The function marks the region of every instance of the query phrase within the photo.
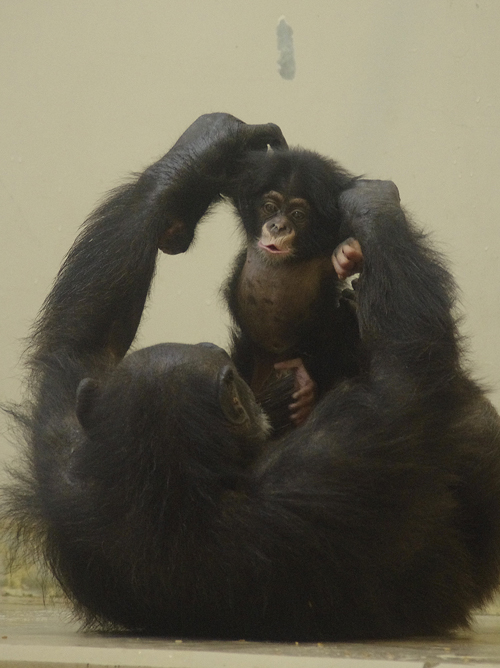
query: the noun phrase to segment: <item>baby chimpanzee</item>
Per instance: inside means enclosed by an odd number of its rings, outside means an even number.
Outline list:
[[[234,321],[232,356],[237,368],[269,415],[276,433],[281,433],[292,423],[301,424],[312,409],[314,402],[336,383],[359,372],[359,335],[353,300],[342,295],[341,283],[332,263],[332,253],[343,239],[338,201],[342,192],[354,185],[355,179],[334,162],[309,151],[285,149],[271,152],[257,151],[247,156],[232,199],[246,234],[246,243],[238,257],[225,290],[227,302]],[[294,369],[294,375],[283,371]]]

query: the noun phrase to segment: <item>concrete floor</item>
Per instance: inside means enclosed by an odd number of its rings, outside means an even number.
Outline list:
[[[110,636],[81,633],[62,604],[44,604],[39,600],[3,597],[0,601],[0,668],[27,668],[31,666],[43,666],[47,668],[119,667],[192,668],[361,668],[377,667],[450,668],[463,665],[500,666],[500,615],[477,615],[471,631],[450,638],[370,643],[280,644],[244,642],[200,642],[177,639],[162,640],[145,638]]]

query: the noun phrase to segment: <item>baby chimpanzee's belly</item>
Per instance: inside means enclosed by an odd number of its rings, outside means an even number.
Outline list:
[[[320,258],[295,264],[272,266],[256,262],[254,258],[249,258],[243,268],[238,287],[238,309],[242,328],[250,337],[254,343],[264,350],[279,356],[283,355],[289,350],[293,350],[317,316],[317,304],[321,291],[322,281],[334,271],[329,259]]]

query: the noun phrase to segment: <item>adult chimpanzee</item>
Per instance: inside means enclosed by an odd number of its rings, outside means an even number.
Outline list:
[[[247,156],[241,179],[234,184],[233,202],[246,233],[246,243],[238,257],[225,291],[228,304],[236,326],[233,332],[232,358],[241,374],[267,412],[277,433],[281,432],[293,422],[300,425],[309,413],[316,398],[340,381],[358,372],[358,327],[352,301],[342,296],[341,283],[332,263],[332,253],[341,241],[341,220],[338,205],[340,194],[354,185],[354,177],[334,163],[310,151],[298,150],[257,151]],[[294,378],[288,369],[294,369]]]
[[[453,314],[453,283],[438,257],[406,219],[393,184],[361,181],[341,195],[340,206],[346,231],[359,242],[363,255],[357,310],[364,362],[358,375],[340,383],[322,398],[305,424],[269,446],[265,417],[226,352],[212,345],[163,344],[125,355],[135,335],[155,268],[158,245],[170,252],[182,252],[190,245],[198,219],[231,179],[245,149],[283,143],[277,126],[248,126],[228,115],[215,114],[198,119],[167,154],[130,184],[120,188],[95,212],[69,254],[39,317],[32,344],[32,402],[17,413],[27,440],[27,466],[11,489],[11,514],[30,550],[37,544],[80,615],[89,626],[180,636],[282,640],[323,640],[392,637],[439,633],[467,623],[471,609],[487,601],[498,581],[500,561],[500,421],[495,411],[463,370]]]

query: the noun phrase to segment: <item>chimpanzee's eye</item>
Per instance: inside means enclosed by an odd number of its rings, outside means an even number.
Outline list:
[[[263,204],[262,210],[267,214],[273,214],[277,213],[279,209],[275,203],[271,201],[268,201]]]
[[[305,212],[300,209],[294,209],[290,214],[290,218],[295,222],[301,222],[305,220],[306,216]]]

